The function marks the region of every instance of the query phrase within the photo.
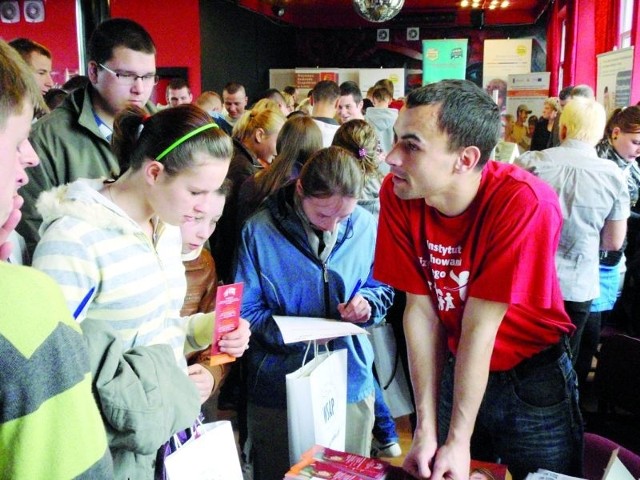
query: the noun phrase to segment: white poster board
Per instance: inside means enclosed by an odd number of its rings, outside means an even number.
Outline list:
[[[545,100],[549,97],[550,77],[550,72],[536,72],[538,73],[515,74],[508,75],[507,102],[506,111],[516,117],[516,112],[518,105],[523,104],[527,105],[528,109],[532,111],[532,115],[541,116]]]
[[[615,108],[629,105],[631,96],[631,78],[633,66],[633,52],[634,46],[602,54],[597,56],[597,80],[596,99],[604,105],[608,117]]]
[[[364,98],[368,89],[374,85],[376,81],[386,78],[390,79],[394,84],[394,98],[404,97],[405,85],[405,68],[394,68],[382,69],[378,68],[366,69],[322,67],[315,68],[303,67],[297,67],[293,69],[269,69],[269,87],[281,90],[288,85],[297,85],[298,89],[300,98],[304,98],[315,82],[325,79],[335,80],[339,84],[349,80],[358,83]],[[303,83],[297,84],[296,79]]]
[[[295,73],[294,69],[269,69],[269,88],[274,88],[282,91],[286,86],[291,85],[295,85]]]
[[[384,79],[388,79],[393,82],[394,86],[393,98],[402,98],[405,94],[405,68],[381,68],[377,69],[358,69],[359,77],[358,82],[364,98],[369,88],[370,88],[379,80]]]
[[[503,112],[506,110],[506,95],[508,76],[510,74],[531,73],[532,39],[524,39],[492,40],[484,40],[483,68],[483,81],[482,85],[498,104]]]

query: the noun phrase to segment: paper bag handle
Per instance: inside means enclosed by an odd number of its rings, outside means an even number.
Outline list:
[[[306,365],[306,360],[312,343],[313,343],[314,349],[314,358],[318,356],[320,353],[320,349],[316,340],[315,339],[313,340],[308,342],[302,362],[302,366]],[[325,352],[330,353],[327,343],[324,343]]]

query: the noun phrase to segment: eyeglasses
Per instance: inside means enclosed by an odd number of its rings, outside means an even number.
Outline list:
[[[112,70],[104,65],[99,63],[98,65],[103,69],[109,72],[115,76],[118,82],[124,85],[132,86],[136,81],[136,80],[141,79],[143,83],[148,84],[156,85],[159,81],[159,76],[155,74],[137,75],[133,73],[122,73]]]

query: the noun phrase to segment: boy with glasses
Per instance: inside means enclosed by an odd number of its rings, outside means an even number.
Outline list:
[[[39,193],[81,178],[93,178],[104,177],[119,171],[119,166],[110,148],[114,116],[128,105],[135,105],[147,109],[151,114],[155,109],[148,99],[158,81],[155,62],[156,48],[150,36],[142,26],[130,20],[115,18],[101,23],[93,33],[88,46],[88,75],[90,82],[86,88],[73,91],[61,106],[35,124],[31,136],[31,142],[41,161],[41,165],[28,171],[30,181],[22,192],[25,199],[22,220],[17,230],[26,239],[28,252],[32,253],[39,238],[38,229],[42,220],[36,209],[36,203]]]

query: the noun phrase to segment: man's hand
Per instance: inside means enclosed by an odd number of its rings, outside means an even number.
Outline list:
[[[338,304],[337,308],[343,320],[355,323],[365,323],[371,318],[371,307],[368,301],[362,296],[357,293],[350,302]]]
[[[469,480],[470,454],[470,445],[467,443],[450,443],[447,441],[437,452],[435,461],[433,465],[433,473],[430,480],[450,479],[455,480]]]
[[[9,257],[11,252],[12,246],[8,241],[8,238],[12,231],[15,229],[21,218],[21,214],[20,209],[23,203],[22,196],[16,195],[13,200],[13,206],[11,211],[5,222],[0,228],[0,261],[6,261]]]
[[[212,375],[206,368],[199,364],[196,364],[188,366],[188,372],[189,378],[195,385],[200,395],[200,401],[202,405],[209,397],[214,387],[214,380]]]
[[[437,441],[433,438],[429,440],[422,436],[416,431],[411,447],[403,463],[403,469],[412,476],[419,479],[427,479],[431,477],[431,468],[437,449]]]
[[[249,347],[249,339],[251,334],[248,321],[241,318],[237,329],[223,335],[218,343],[218,345],[221,351],[235,357],[240,357]]]

